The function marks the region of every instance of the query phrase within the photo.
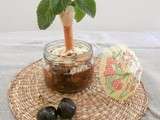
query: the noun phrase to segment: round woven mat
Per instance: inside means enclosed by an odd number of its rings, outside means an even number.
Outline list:
[[[81,92],[74,94],[62,94],[55,91],[53,91],[46,87],[43,74],[42,68],[43,60],[39,60],[23,69],[16,77],[16,79],[11,82],[11,85],[9,91],[9,103],[11,110],[13,114],[17,120],[36,120],[36,116],[37,112],[41,107],[49,105],[52,105],[56,107],[60,100],[64,97],[68,97],[72,99],[73,99],[77,106],[77,109],[76,114],[73,119],[74,120],[137,120],[141,118],[146,110],[148,105],[148,99],[142,83],[141,83],[136,91],[135,95],[131,97],[124,102],[115,101],[106,95],[99,82],[99,78],[97,72],[98,67],[96,65],[95,70],[95,78],[93,82],[90,87],[86,89]]]

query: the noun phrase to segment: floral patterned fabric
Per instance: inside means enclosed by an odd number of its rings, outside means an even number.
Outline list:
[[[142,69],[137,57],[136,57],[135,53],[128,48],[124,46],[120,45],[116,45],[118,46],[114,46],[108,49],[101,55],[100,72],[101,77],[101,81],[108,95],[113,98],[117,100],[124,100],[128,98],[129,96],[133,95],[134,92],[141,79]]]

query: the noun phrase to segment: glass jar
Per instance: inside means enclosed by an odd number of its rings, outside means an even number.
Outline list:
[[[75,41],[74,46],[73,52],[70,54],[64,55],[65,51],[64,41],[62,40],[58,40],[60,41],[56,41],[49,43],[45,46],[44,53],[44,58],[45,62],[44,69],[45,80],[47,85],[54,90],[56,90],[62,93],[72,93],[80,91],[84,89],[89,86],[89,85],[92,81],[92,80],[94,69],[93,51],[92,48],[91,44],[88,43],[83,41]]]

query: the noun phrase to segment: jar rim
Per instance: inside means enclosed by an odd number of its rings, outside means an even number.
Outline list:
[[[59,46],[64,46],[64,40],[62,39],[58,40],[55,40],[46,44],[44,48],[43,56],[46,61],[49,62],[54,62],[57,60],[54,59],[50,59],[49,61],[49,57],[51,54],[48,49],[50,47],[55,47],[55,48]],[[82,45],[88,48],[87,50],[87,54],[88,52],[90,56],[89,57],[90,59],[93,55],[93,48],[91,44],[85,41],[81,40],[79,40],[75,39],[74,44],[75,42],[75,46],[79,44],[80,45]],[[53,55],[52,53],[53,58],[56,57],[57,57],[57,55]]]

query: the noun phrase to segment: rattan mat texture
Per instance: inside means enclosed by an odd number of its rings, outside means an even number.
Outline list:
[[[101,85],[99,81],[99,76],[97,70],[98,70],[98,66],[99,65],[95,66],[95,78],[92,83],[90,87],[80,92],[73,94],[62,94],[58,92],[52,90],[47,87],[44,80],[43,70],[42,66],[44,62],[43,60],[38,60],[25,68],[18,73],[15,79],[11,83],[8,93],[9,99],[9,105],[12,112],[16,119],[17,120],[36,120],[36,116],[39,109],[42,107],[50,105],[57,107],[58,104],[63,97],[68,97],[72,99],[76,104],[77,108],[76,114],[73,119],[74,120],[138,120],[142,118],[147,108],[148,104],[148,98],[145,90],[142,84],[142,82],[139,86],[136,91],[134,96],[131,97],[124,102],[122,102],[116,101],[111,98],[107,96]]]

